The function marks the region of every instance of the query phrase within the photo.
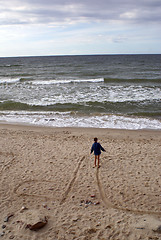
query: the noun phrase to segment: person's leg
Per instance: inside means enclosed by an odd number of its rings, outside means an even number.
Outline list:
[[[97,155],[95,155],[95,168],[96,166]]]
[[[100,155],[98,155],[98,167],[100,167],[99,163],[100,161]]]

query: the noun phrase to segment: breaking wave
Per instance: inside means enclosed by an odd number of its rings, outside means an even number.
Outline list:
[[[0,110],[3,111],[9,110],[12,111],[23,111],[21,110],[30,111],[52,111],[67,112],[65,111],[73,112],[78,113],[76,114],[82,113],[88,116],[89,115],[94,113],[99,114],[99,113],[106,114],[124,114],[128,116],[137,116],[152,117],[161,118],[161,112],[159,111],[158,111],[160,104],[160,102],[156,100],[156,101],[152,102],[150,101],[146,101],[147,111],[144,110],[145,101],[141,101],[139,102],[135,101],[121,102],[112,102],[108,101],[102,102],[94,102],[88,101],[90,102],[72,103],[59,103],[42,105],[30,104],[20,102],[10,101],[4,101],[0,102]]]
[[[98,78],[100,79],[74,79],[58,80],[50,80],[36,81],[32,81],[32,84],[39,85],[45,85],[58,84],[62,84],[77,83],[83,83],[92,82],[90,83],[104,82],[104,79],[102,78]]]

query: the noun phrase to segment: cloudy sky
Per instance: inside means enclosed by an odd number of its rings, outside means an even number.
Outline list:
[[[15,56],[55,55],[100,54],[121,54],[152,53],[161,53],[161,0],[0,0],[0,57]]]

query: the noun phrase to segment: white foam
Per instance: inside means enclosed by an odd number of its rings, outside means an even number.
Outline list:
[[[20,111],[22,112],[16,111],[1,111],[0,114],[0,121],[6,121],[10,123],[16,122],[21,123],[39,125],[43,126],[64,127],[83,127],[102,128],[125,129],[133,130],[142,129],[161,129],[161,121],[153,119],[145,118],[129,117],[114,115],[107,115],[79,116],[76,114],[72,114],[69,112],[62,113],[60,112],[32,112]]]
[[[15,83],[20,81],[20,79],[18,78],[2,78],[4,79],[0,79],[0,84],[8,83],[12,84],[10,83]]]
[[[104,79],[102,78],[98,78],[100,79],[74,79],[58,80],[52,80],[36,81],[32,81],[32,84],[37,85],[44,85],[59,84],[63,84],[76,83],[91,82],[104,82]]]

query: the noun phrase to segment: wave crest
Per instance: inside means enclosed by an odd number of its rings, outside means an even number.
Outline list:
[[[18,78],[3,78],[5,79],[0,79],[0,84],[13,84],[20,81],[20,79]]]
[[[94,83],[100,82],[104,82],[104,78],[100,78],[96,79],[74,79],[58,80],[53,80],[37,81],[32,81],[32,84],[39,85],[45,85],[58,84],[62,84],[77,83],[82,83],[87,82],[85,83],[89,82]]]

